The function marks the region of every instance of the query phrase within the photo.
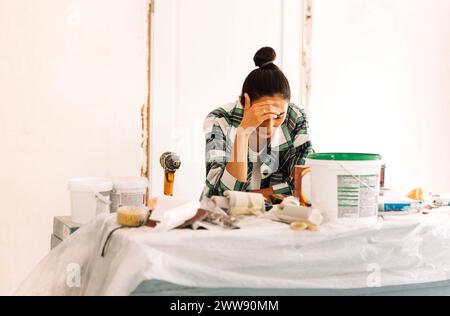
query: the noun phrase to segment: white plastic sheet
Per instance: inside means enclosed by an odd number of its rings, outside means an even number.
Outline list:
[[[436,214],[385,217],[376,227],[350,227],[333,224],[322,225],[320,232],[292,231],[288,225],[254,217],[241,221],[239,230],[222,231],[174,230],[167,232],[156,232],[147,227],[124,229],[117,230],[106,249],[105,257],[101,257],[101,251],[108,232],[116,226],[114,215],[100,216],[94,221],[86,225],[48,254],[23,283],[16,294],[21,295],[128,295],[144,280],[158,279],[187,286],[212,287],[277,288],[353,288],[406,284],[450,280],[450,222],[448,211],[444,210]],[[77,267],[80,267],[79,287],[75,281]]]

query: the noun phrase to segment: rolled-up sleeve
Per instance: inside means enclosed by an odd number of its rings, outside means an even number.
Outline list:
[[[244,182],[240,181],[230,174],[226,169],[226,165],[231,156],[234,140],[232,127],[224,131],[222,125],[226,126],[224,118],[209,116],[205,119],[204,125],[205,143],[205,152],[206,174],[205,186],[201,198],[205,197],[210,197],[214,195],[222,195],[226,190],[245,191],[248,186],[248,182]]]

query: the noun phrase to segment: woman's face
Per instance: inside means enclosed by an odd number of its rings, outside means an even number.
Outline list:
[[[273,119],[269,119],[263,122],[258,128],[259,137],[268,138],[272,136],[276,128],[280,127],[284,121],[286,117],[286,113],[288,105],[288,101],[284,99],[284,97],[280,94],[276,94],[271,96],[265,96],[255,100],[252,100],[252,104],[259,103],[264,103],[273,105],[280,109],[281,113],[277,118]]]

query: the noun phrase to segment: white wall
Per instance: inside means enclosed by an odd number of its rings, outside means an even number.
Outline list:
[[[70,177],[96,175],[106,176],[123,175],[139,175],[142,156],[140,149],[140,107],[146,102],[147,36],[147,0],[98,0],[94,1],[84,0],[0,0],[0,216],[0,294],[11,294],[26,275],[49,250],[53,216],[69,214],[67,182]]]
[[[382,154],[387,164],[387,185],[405,191],[420,186],[432,192],[450,192],[450,41],[450,0],[421,1],[417,0],[314,0],[313,8],[312,63],[312,92],[310,106],[312,137],[316,151],[351,151],[374,152]]]
[[[198,199],[202,190],[205,178],[203,121],[208,113],[219,106],[235,101],[240,93],[244,79],[255,66],[252,59],[257,50],[264,46],[272,46],[277,52],[279,58],[275,61],[285,72],[291,84],[293,101],[298,102],[300,98],[300,46],[303,1],[291,0],[166,0],[157,2],[154,17],[154,28],[152,105],[151,167],[152,195],[161,195],[163,190],[163,172],[158,160],[162,153],[169,150],[181,155],[182,165],[175,175],[174,195]]]

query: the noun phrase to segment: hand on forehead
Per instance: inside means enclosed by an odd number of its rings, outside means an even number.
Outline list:
[[[284,107],[287,102],[282,96],[269,96],[265,97],[259,98],[253,101],[252,102],[252,106],[258,106],[269,105],[273,105],[281,108]]]

